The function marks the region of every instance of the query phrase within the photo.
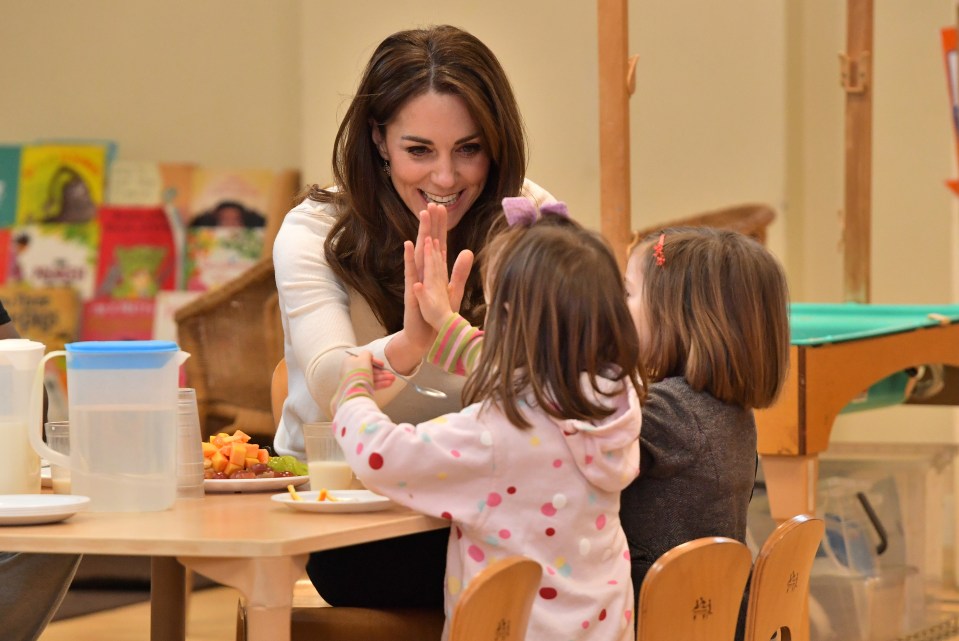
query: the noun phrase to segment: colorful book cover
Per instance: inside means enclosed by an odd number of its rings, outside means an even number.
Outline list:
[[[80,315],[80,302],[77,292],[71,287],[35,288],[14,285],[0,286],[0,298],[15,324],[21,336],[43,343],[49,351],[62,349],[65,343],[76,341],[78,336],[78,323]]]
[[[18,186],[20,177],[20,164],[21,150],[20,146],[0,145],[0,228],[7,228],[13,225],[16,220]]]
[[[17,224],[52,223],[79,223],[91,221],[95,218],[96,208],[103,202],[107,156],[107,149],[101,145],[27,145],[22,148],[18,191]]]
[[[70,287],[76,290],[82,300],[93,298],[99,241],[99,224],[95,222],[71,224],[67,223],[26,225],[14,227],[11,232],[13,239],[7,277],[8,282],[24,284],[34,287]]]
[[[188,250],[186,266],[186,289],[193,291],[203,291],[215,288],[237,277],[256,263],[262,253],[264,228],[249,229],[240,227],[196,227],[188,230],[187,240]]]
[[[152,339],[155,304],[154,299],[96,299],[84,303],[82,319],[80,326],[80,339],[86,341],[147,340]]]
[[[101,238],[96,278],[95,298],[135,299],[152,298],[162,289],[170,290],[176,287],[177,254],[172,231],[163,207],[105,206],[99,209],[100,234]]]

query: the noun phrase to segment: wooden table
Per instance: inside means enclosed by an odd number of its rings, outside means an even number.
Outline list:
[[[247,605],[248,641],[289,641],[293,584],[303,575],[308,553],[447,527],[447,522],[398,507],[378,512],[351,514],[323,514],[296,512],[270,500],[270,493],[250,494],[209,494],[203,499],[180,499],[171,510],[141,513],[104,513],[82,512],[59,524],[0,527],[0,549],[7,551],[154,556],[151,604],[151,640],[156,641],[181,641],[185,640],[184,566],[240,591]]]
[[[781,396],[770,409],[756,411],[758,443],[773,518],[780,522],[800,513],[815,514],[819,454],[827,449],[834,421],[844,407],[865,390],[885,377],[910,367],[933,363],[959,366],[959,325],[956,306],[943,306],[940,311],[949,315],[937,324],[884,334],[876,334],[852,340],[792,345],[790,355],[790,370]]]

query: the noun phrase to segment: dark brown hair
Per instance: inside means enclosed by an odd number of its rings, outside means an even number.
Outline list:
[[[664,264],[658,265],[655,248],[661,233],[642,238],[631,251],[631,260],[639,259],[643,277],[642,308],[649,328],[650,345],[642,347],[651,380],[655,382],[671,376],[684,376],[693,389],[707,392],[720,400],[747,408],[763,408],[771,405],[780,392],[788,369],[789,353],[788,288],[782,267],[772,254],[758,242],[737,232],[712,228],[698,227],[664,229],[662,252]]]
[[[531,391],[539,408],[558,419],[601,420],[615,411],[595,398],[613,395],[600,387],[599,377],[631,383],[641,398],[645,388],[637,333],[626,305],[622,276],[610,248],[603,238],[564,216],[545,215],[529,227],[513,227],[493,239],[485,250],[493,259],[485,262],[484,278],[491,290],[484,341],[478,364],[464,387],[464,404],[488,399],[502,408],[509,420],[518,427],[529,427],[520,410],[522,397]],[[584,375],[597,395],[584,392]]]
[[[361,294],[390,333],[402,329],[404,276],[402,242],[415,238],[418,223],[394,189],[372,137],[371,123],[387,124],[408,101],[430,91],[461,97],[481,132],[482,142],[491,162],[484,189],[460,223],[450,232],[448,242],[450,262],[464,249],[481,250],[491,232],[503,228],[500,204],[504,197],[520,195],[525,174],[526,147],[523,123],[508,78],[494,54],[480,40],[468,33],[448,25],[397,32],[384,40],[373,53],[335,138],[333,160],[335,191],[312,186],[308,195],[313,200],[334,204],[338,217],[325,243],[325,257],[336,274],[349,286]],[[470,274],[460,312],[470,321],[479,325],[478,310],[483,298],[478,273]]]

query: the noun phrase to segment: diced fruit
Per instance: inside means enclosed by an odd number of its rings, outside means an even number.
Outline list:
[[[307,475],[307,465],[290,456],[271,457],[269,450],[251,442],[251,437],[239,429],[232,434],[222,433],[211,436],[207,442],[201,442],[204,459],[204,477],[214,479],[238,479],[271,478]]]
[[[229,459],[220,452],[216,452],[211,458],[212,468],[217,472],[223,472],[225,468],[229,462]]]
[[[246,449],[246,445],[239,442],[234,442],[229,457],[231,464],[236,465],[241,469],[243,469]]]
[[[203,442],[201,443],[203,455],[206,459],[212,457],[214,453],[218,451],[218,449],[213,443],[209,442]]]

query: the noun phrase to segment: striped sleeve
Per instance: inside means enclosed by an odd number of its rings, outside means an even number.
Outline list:
[[[350,371],[341,381],[339,387],[333,398],[333,402],[331,405],[332,412],[335,413],[338,407],[347,401],[359,397],[372,397],[374,388],[372,373],[369,369],[360,368]]]
[[[452,314],[438,331],[437,337],[427,357],[428,361],[448,372],[460,375],[470,374],[475,366],[481,351],[483,332],[472,326],[460,314]]]

